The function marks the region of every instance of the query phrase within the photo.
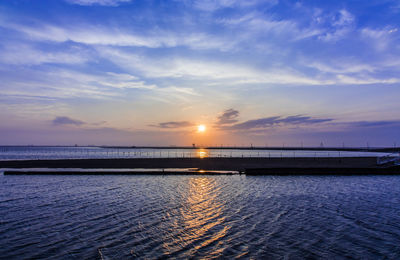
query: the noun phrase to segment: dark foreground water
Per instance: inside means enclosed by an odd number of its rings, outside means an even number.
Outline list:
[[[339,259],[345,258],[366,259],[400,259],[400,176],[361,176],[349,177],[321,176],[317,177],[301,176],[291,177],[203,176],[7,176],[0,175],[0,259],[73,259],[190,258],[215,258],[300,259],[304,258]]]

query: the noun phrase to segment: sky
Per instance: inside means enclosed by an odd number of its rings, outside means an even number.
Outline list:
[[[0,0],[0,145],[172,145],[281,146],[400,146],[400,3],[396,0],[309,0],[305,1],[273,0],[164,0]],[[206,131],[200,134],[196,129],[199,124],[206,125]]]

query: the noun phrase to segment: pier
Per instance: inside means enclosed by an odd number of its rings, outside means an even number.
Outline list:
[[[264,158],[260,157],[248,158],[222,158],[211,157],[207,158],[138,158],[100,159],[67,159],[45,160],[20,160],[0,161],[0,168],[6,169],[3,174],[11,174],[44,173],[33,169],[54,169],[53,173],[57,174],[57,169],[98,169],[97,174],[162,174],[170,173],[181,174],[186,174],[191,172],[199,174],[208,174],[206,173],[218,174],[214,171],[233,171],[250,175],[298,175],[309,174],[313,175],[324,174],[341,174],[348,175],[371,174],[400,174],[400,166],[391,163],[383,164],[377,164],[377,157],[323,157],[315,158],[311,157],[283,158]],[[195,169],[197,170],[184,172],[169,170],[172,169]],[[110,169],[126,169],[128,171],[110,171]],[[129,169],[144,169],[142,173],[138,170],[129,172]],[[162,170],[152,171],[147,169],[160,169]],[[75,170],[67,171],[72,174]],[[102,171],[102,169],[109,169],[108,171]],[[79,174],[85,174],[81,172],[76,172]]]

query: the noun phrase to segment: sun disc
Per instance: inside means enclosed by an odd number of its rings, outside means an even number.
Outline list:
[[[198,132],[205,132],[206,128],[206,126],[201,124],[200,126],[199,124],[197,128]]]

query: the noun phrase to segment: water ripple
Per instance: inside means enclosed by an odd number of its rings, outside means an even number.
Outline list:
[[[284,176],[247,177],[243,176],[22,176],[14,177],[0,176],[0,244],[0,258],[9,259],[118,259],[137,258],[141,259],[168,258],[184,259],[189,258],[236,258],[240,259],[257,258],[267,258],[360,259],[396,259],[400,257],[400,177],[394,176],[321,177],[301,176],[294,177]]]

